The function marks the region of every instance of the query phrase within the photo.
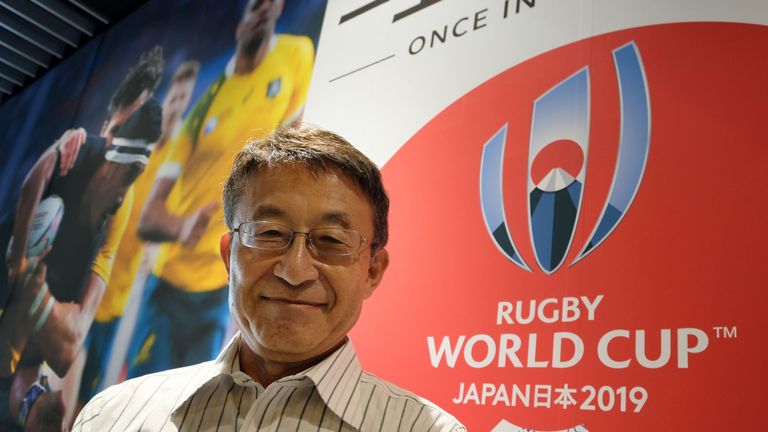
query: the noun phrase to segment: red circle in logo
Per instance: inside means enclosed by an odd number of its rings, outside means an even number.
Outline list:
[[[536,155],[531,167],[531,179],[534,184],[538,185],[544,180],[559,169],[568,174],[570,178],[566,185],[571,183],[578,175],[582,169],[584,162],[584,154],[580,146],[572,140],[562,139],[553,142],[547,145]]]

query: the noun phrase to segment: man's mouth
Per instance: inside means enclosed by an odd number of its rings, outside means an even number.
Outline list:
[[[301,299],[297,299],[285,297],[275,296],[261,296],[262,299],[274,302],[283,303],[289,305],[297,305],[319,307],[325,307],[328,303],[309,300]]]

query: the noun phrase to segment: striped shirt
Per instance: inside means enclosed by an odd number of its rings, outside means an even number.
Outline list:
[[[80,413],[73,428],[73,432],[150,431],[335,431],[419,431],[466,432],[465,428],[452,416],[427,400],[376,377],[362,370],[351,342],[346,343],[321,362],[300,373],[279,379],[265,388],[240,370],[238,350],[240,339],[238,334],[215,360],[183,368],[147,375],[108,388],[88,403]]]

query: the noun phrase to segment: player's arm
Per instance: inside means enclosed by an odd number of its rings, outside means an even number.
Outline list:
[[[12,245],[7,258],[12,278],[13,280],[22,268],[31,220],[41,196],[48,184],[56,169],[56,163],[58,159],[58,176],[64,176],[72,169],[79,153],[80,148],[85,141],[87,136],[84,128],[66,130],[41,156],[28,174],[23,184],[16,212],[16,224],[14,228],[14,239],[16,239]]]
[[[59,175],[64,176],[73,168],[81,146],[85,143],[87,136],[85,129],[81,128],[71,129],[64,132],[60,138],[51,146],[55,148],[59,155]]]
[[[61,303],[56,301],[47,320],[40,331],[33,336],[42,355],[53,371],[59,376],[64,376],[70,368],[82,346],[106,287],[106,282],[98,273],[92,272],[88,280],[84,295],[80,303]]]
[[[41,304],[47,304],[50,294],[44,286],[46,275],[46,267],[43,263],[35,267],[33,273],[23,282],[23,286],[19,287],[20,297],[26,297],[26,301],[20,301],[10,302],[7,306],[0,321],[0,377],[9,377],[15,374],[22,356],[25,351],[31,330],[45,315],[45,307],[39,307],[30,317],[29,306],[32,302],[31,298],[35,298],[40,294],[44,295]]]
[[[178,178],[181,174],[184,165],[191,155],[193,146],[189,130],[185,129],[171,144],[171,150],[161,166],[142,210],[137,230],[140,238],[147,241],[156,243],[178,241],[187,247],[193,247],[200,239],[218,206],[218,201],[210,202],[188,215],[179,215],[172,212],[168,207],[168,198]],[[189,126],[189,118],[185,128]]]
[[[22,185],[16,210],[13,231],[13,238],[6,258],[9,272],[9,281],[13,283],[26,265],[26,252],[29,232],[34,214],[38,204],[54,173],[58,157],[55,148],[52,146],[42,154],[27,175]]]
[[[167,199],[174,185],[176,180],[172,178],[159,177],[153,185],[141,214],[138,229],[138,234],[143,240],[153,242],[161,242],[178,241],[186,246],[193,247],[200,239],[218,206],[217,200],[210,202],[188,216],[184,217],[175,215],[169,211],[166,205]]]
[[[71,366],[83,344],[105,291],[107,283],[111,275],[114,259],[128,223],[134,198],[134,189],[130,188],[124,199],[122,204],[117,213],[111,219],[107,227],[107,234],[104,243],[98,252],[91,266],[91,273],[83,289],[83,295],[79,303],[63,303],[55,302],[49,318],[41,329],[35,336],[35,340],[43,358],[59,376],[63,376]]]
[[[153,242],[165,242],[174,241],[179,238],[183,222],[183,218],[174,215],[167,209],[166,202],[168,197],[176,182],[176,177],[158,177],[154,182],[141,213],[138,228],[138,234],[143,240]]]

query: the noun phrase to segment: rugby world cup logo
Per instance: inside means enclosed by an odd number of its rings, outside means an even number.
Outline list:
[[[590,68],[585,67],[551,88],[534,101],[528,150],[527,199],[529,235],[536,263],[545,274],[552,274],[563,264],[572,244],[580,213],[588,163],[590,114]],[[627,212],[637,193],[646,165],[650,142],[650,106],[646,76],[636,43],[632,42],[613,50],[613,60],[618,80],[620,100],[620,131],[617,156],[611,186],[601,212],[588,239],[570,264],[575,264],[598,247],[614,230]],[[502,179],[504,150],[507,143],[507,132],[509,125],[505,124],[483,147],[480,174],[480,200],[485,223],[491,238],[502,254],[519,267],[530,272],[531,268],[521,254],[509,231],[504,204]]]

